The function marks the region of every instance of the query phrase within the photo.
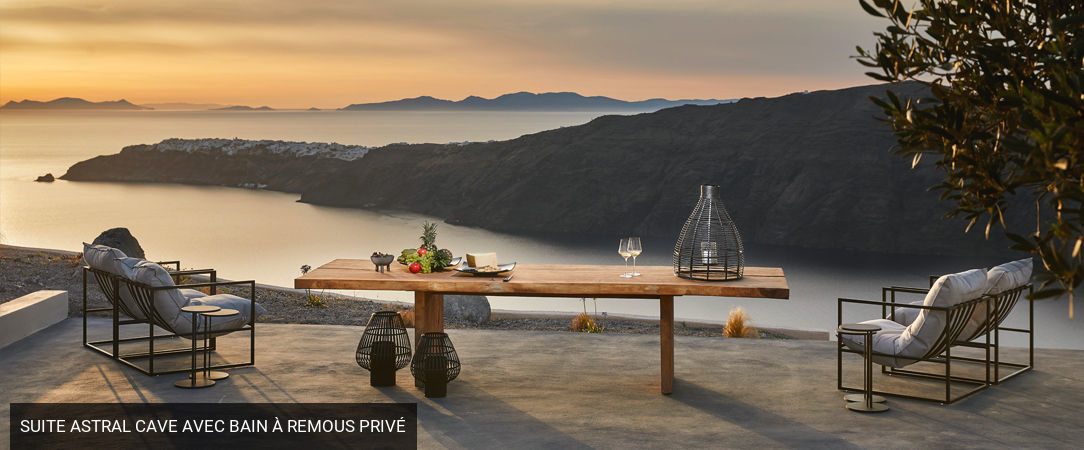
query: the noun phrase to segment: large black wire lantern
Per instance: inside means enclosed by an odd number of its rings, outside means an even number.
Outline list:
[[[403,320],[396,311],[380,311],[372,315],[359,342],[356,352],[356,360],[359,366],[370,371],[370,385],[375,386],[388,386],[395,385],[395,371],[405,367],[411,362],[411,348],[408,335]]]
[[[417,350],[411,363],[411,372],[416,380],[416,385],[424,388],[425,397],[429,398],[446,396],[447,383],[455,379],[460,373],[460,362],[457,354],[447,334],[442,332],[426,332],[421,337]]]
[[[682,278],[711,281],[739,280],[743,276],[744,260],[744,252],[739,232],[718,197],[720,189],[718,185],[701,185],[699,201],[684,225],[675,246],[673,263],[675,275]]]

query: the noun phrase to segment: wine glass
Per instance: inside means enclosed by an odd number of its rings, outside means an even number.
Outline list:
[[[628,272],[628,258],[633,255],[629,254],[628,243],[628,239],[620,239],[619,243],[618,254],[624,258],[625,262],[625,272],[619,277],[626,278],[631,278],[633,275]]]
[[[636,272],[636,259],[642,252],[641,241],[639,237],[628,237],[627,249],[628,253],[632,256],[633,260],[633,271],[630,276],[640,276],[641,274]]]

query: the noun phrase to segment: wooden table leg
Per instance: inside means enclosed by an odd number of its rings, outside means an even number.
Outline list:
[[[661,355],[661,393],[665,395],[671,394],[673,386],[674,376],[674,296],[662,296],[660,299],[660,333]]]
[[[416,347],[420,342],[421,336],[427,332],[444,332],[443,309],[443,294],[436,294],[428,292],[415,291],[415,329],[414,346]],[[415,386],[421,388],[422,384],[422,378],[415,378]]]
[[[443,294],[437,294],[429,292],[415,292],[415,346],[424,332],[444,332],[444,327],[443,313],[444,309]]]

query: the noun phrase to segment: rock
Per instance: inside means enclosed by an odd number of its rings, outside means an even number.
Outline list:
[[[95,245],[104,245],[119,249],[130,257],[145,258],[145,254],[138,241],[129,231],[127,228],[120,227],[107,230],[99,235],[92,243]]]
[[[488,299],[484,296],[466,295],[444,295],[444,304],[445,320],[449,321],[458,320],[462,320],[476,324],[481,324],[487,321],[490,317],[491,309]]]
[[[55,180],[54,176],[50,173],[45,174],[45,175],[37,177],[35,181],[38,182],[51,182],[55,181]]]

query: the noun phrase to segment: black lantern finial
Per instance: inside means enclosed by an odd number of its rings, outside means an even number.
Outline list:
[[[374,386],[390,386],[395,385],[395,371],[405,367],[411,362],[411,348],[408,335],[401,317],[396,311],[380,311],[372,315],[359,342],[356,352],[356,360],[359,366],[371,371],[370,384]]]
[[[674,249],[674,272],[679,277],[698,280],[715,281],[735,280],[742,278],[744,265],[744,252],[740,236],[736,227],[718,197],[720,189],[718,185],[701,185],[699,201],[683,227]]]

